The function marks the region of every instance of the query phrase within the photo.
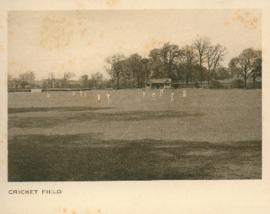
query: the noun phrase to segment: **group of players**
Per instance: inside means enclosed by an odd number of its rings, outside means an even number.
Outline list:
[[[174,102],[175,100],[175,96],[174,91],[171,91],[170,96],[170,102]],[[80,90],[79,93],[80,97],[87,97],[87,95],[86,91],[84,91]],[[158,95],[154,90],[151,94],[151,99],[154,100],[155,100]],[[97,102],[100,103],[101,103],[102,98],[100,93],[98,93],[96,94]],[[110,99],[111,95],[109,91],[106,94],[106,99],[108,104],[110,104]],[[160,97],[164,96],[165,92],[165,89],[163,88],[161,89],[159,89],[159,94]],[[147,91],[143,89],[142,92],[142,98],[145,99],[146,99],[147,93]],[[182,92],[182,96],[185,97],[187,96],[187,94],[186,90],[183,90]],[[76,91],[72,91],[72,97],[76,97]],[[49,97],[50,99],[50,93],[47,91],[46,95],[48,99]]]
[[[173,90],[170,94],[170,102],[174,102],[175,98],[174,95],[175,95]],[[165,93],[165,89],[163,88],[159,90],[159,96],[162,97]],[[156,92],[152,92],[151,94],[152,100],[155,100],[157,95]],[[186,90],[183,90],[182,95],[184,97],[188,96],[187,95]],[[143,98],[147,97],[146,96],[146,92],[144,89],[142,93]]]

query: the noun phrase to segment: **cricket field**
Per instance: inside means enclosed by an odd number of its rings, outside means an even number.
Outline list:
[[[124,180],[158,180],[225,179],[260,179],[262,175],[262,90],[220,89],[181,89],[174,90],[168,89],[160,96],[160,90],[147,90],[144,97],[141,89],[128,90],[93,90],[83,93],[67,91],[32,93],[9,93],[8,98],[8,181],[101,181]],[[101,101],[96,101],[99,93]],[[172,91],[175,99],[171,100]],[[186,90],[186,97],[182,94]]]

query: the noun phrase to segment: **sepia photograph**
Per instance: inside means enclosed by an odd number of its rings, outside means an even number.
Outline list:
[[[261,9],[183,9],[163,10],[100,10],[38,11],[16,10],[8,12],[8,76],[7,80],[8,96],[8,182],[81,181],[144,181],[167,180],[219,180],[262,179],[262,58]]]

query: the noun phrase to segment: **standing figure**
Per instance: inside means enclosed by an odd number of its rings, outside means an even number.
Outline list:
[[[50,98],[50,95],[48,91],[47,92],[46,94],[47,98]]]
[[[186,90],[184,90],[183,93],[183,97],[186,97],[187,95]]]
[[[74,91],[72,91],[72,96],[75,97],[76,96],[76,92]]]
[[[100,104],[101,100],[101,95],[99,94],[97,94],[97,100]]]
[[[142,93],[143,98],[145,98],[146,94],[145,90],[143,90]]]
[[[87,96],[86,91],[83,92],[83,93],[84,98],[85,97]]]
[[[171,92],[170,101],[173,102],[174,102],[174,92]]]
[[[152,92],[152,100],[155,100],[156,94],[155,92]]]
[[[83,91],[81,89],[80,91],[80,95],[82,98],[83,94]]]

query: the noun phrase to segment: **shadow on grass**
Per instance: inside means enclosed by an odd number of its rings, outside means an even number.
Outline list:
[[[205,142],[161,141],[148,139],[140,140],[116,140],[106,141],[97,139],[98,135],[76,135],[64,136],[56,135],[52,136],[34,135],[27,136],[18,136],[9,140],[8,151],[8,181],[95,181],[118,180],[170,180],[193,179],[261,179],[261,141],[257,141],[235,142],[215,144]]]
[[[31,117],[21,117],[17,115],[9,115],[9,120],[8,122],[9,128],[17,127],[18,128],[42,128],[51,127],[62,124],[67,123],[79,122],[96,120],[101,122],[108,121],[138,121],[147,120],[168,118],[191,117],[198,117],[204,114],[195,112],[175,111],[135,111],[113,112],[90,112],[92,111],[84,112],[76,112],[76,111],[71,114],[69,112],[65,115],[56,116],[50,117],[37,117],[39,116]]]
[[[110,107],[81,107],[75,106],[77,107],[34,107],[16,108],[8,108],[8,113],[11,114],[17,113],[32,112],[40,112],[57,111],[91,111],[107,109],[113,109]]]

